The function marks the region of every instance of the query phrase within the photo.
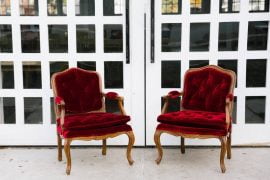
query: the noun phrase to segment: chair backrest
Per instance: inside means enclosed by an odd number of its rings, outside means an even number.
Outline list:
[[[236,79],[236,75],[233,71],[224,69],[213,65],[208,65],[210,66],[205,66],[201,68],[194,68],[190,69],[185,73],[184,82],[183,96],[182,103],[182,107],[185,109],[198,110],[216,112],[225,112],[226,96],[231,93],[232,95],[234,88]]]
[[[55,96],[62,97],[65,102],[65,109],[67,113],[81,113],[93,111],[99,111],[103,106],[103,102],[101,93],[102,91],[101,85],[101,81],[100,77],[98,73],[94,71],[89,71],[78,68],[71,68],[62,72],[55,73],[52,77],[52,86]]]

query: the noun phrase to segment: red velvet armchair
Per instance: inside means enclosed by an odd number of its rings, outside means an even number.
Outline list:
[[[185,74],[184,79],[184,88],[182,92],[174,91],[163,97],[165,101],[162,111],[162,114],[158,116],[157,120],[159,123],[155,131],[154,139],[158,152],[157,164],[159,164],[162,158],[163,153],[160,141],[160,137],[162,133],[167,133],[176,136],[181,136],[181,152],[185,154],[184,138],[198,138],[202,139],[209,138],[218,138],[221,142],[220,165],[223,174],[226,170],[224,162],[224,158],[227,150],[227,158],[231,159],[231,137],[232,117],[231,117],[233,105],[233,93],[235,85],[236,77],[234,72],[230,70],[226,70],[214,65],[210,65],[200,68],[189,69]],[[182,95],[181,110],[177,112],[167,113],[167,108],[169,104],[169,99],[179,98]]]
[[[64,148],[67,160],[66,172],[69,176],[71,169],[71,164],[70,145],[73,140],[103,140],[102,154],[106,156],[106,139],[115,137],[119,135],[126,134],[130,140],[127,149],[127,158],[130,165],[134,162],[131,157],[131,149],[135,140],[131,126],[126,123],[130,121],[130,117],[126,115],[123,105],[123,97],[119,97],[117,93],[111,92],[106,94],[102,93],[101,79],[98,73],[93,71],[88,71],[77,68],[72,68],[62,72],[56,73],[52,76],[52,86],[55,98],[55,108],[57,127],[58,149],[58,160],[62,161],[62,139],[64,139]],[[121,114],[106,113],[105,107],[104,98],[113,99],[118,101],[118,104]]]

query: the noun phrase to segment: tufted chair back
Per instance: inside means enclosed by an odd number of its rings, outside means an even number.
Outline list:
[[[52,76],[52,85],[55,96],[59,96],[64,100],[65,104],[65,109],[67,113],[81,113],[100,110],[103,106],[101,91],[101,85],[100,78],[97,72],[92,71],[88,71],[78,68],[71,68],[62,72],[56,73]]]
[[[233,90],[235,85],[235,81],[236,77],[234,72],[230,70],[226,70],[214,65],[211,65],[200,68],[196,68],[188,70],[185,75],[184,80],[184,85],[182,105],[183,109],[197,110],[215,112],[225,112],[226,96],[229,94],[233,94]]]

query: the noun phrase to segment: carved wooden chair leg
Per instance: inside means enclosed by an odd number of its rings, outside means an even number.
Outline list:
[[[219,138],[221,142],[221,146],[220,161],[220,165],[222,173],[225,173],[226,169],[224,161],[225,156],[226,152],[226,137],[221,137]]]
[[[106,143],[106,139],[103,139],[102,142],[103,143],[102,146],[102,155],[106,155],[106,148],[107,150]]]
[[[227,159],[231,159],[231,133],[230,133],[227,139]]]
[[[57,132],[57,136],[58,150],[58,161],[62,161],[62,140],[59,134]]]
[[[158,158],[156,159],[156,163],[158,164],[160,163],[162,159],[163,153],[162,147],[160,141],[160,137],[162,133],[161,131],[156,131],[154,136],[154,140],[158,151]]]
[[[182,136],[181,138],[181,153],[184,154],[185,152],[185,140]]]
[[[135,141],[135,139],[134,135],[132,131],[130,131],[126,133],[129,139],[129,141],[126,154],[127,155],[127,159],[130,165],[131,165],[135,162],[134,161],[131,156],[131,150]]]
[[[69,175],[70,175],[71,167],[71,159],[70,148],[71,140],[67,139],[65,139],[64,148],[66,156],[67,161],[66,174]]]

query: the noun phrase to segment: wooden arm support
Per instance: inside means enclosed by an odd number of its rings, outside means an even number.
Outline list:
[[[60,118],[60,124],[62,129],[64,128],[63,125],[64,125],[65,109],[65,103],[64,101],[61,97],[57,96],[55,98],[56,110],[57,118]]]
[[[228,94],[226,97],[225,114],[226,112],[226,122],[228,129],[229,127],[229,126],[231,123],[231,118],[233,107],[233,101],[234,97],[233,94]]]
[[[166,113],[169,105],[169,99],[175,99],[182,96],[183,94],[183,92],[182,91],[178,92],[180,91],[171,91],[166,95],[161,97],[165,100],[163,101],[165,101],[163,106],[162,109],[161,115],[162,114]]]
[[[121,96],[120,96],[115,92],[109,92],[107,93],[102,93],[102,96],[108,99],[113,100],[117,100],[118,102],[118,107],[120,111],[120,112],[122,115],[126,115],[126,113],[124,109],[123,102],[124,98]]]

